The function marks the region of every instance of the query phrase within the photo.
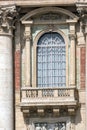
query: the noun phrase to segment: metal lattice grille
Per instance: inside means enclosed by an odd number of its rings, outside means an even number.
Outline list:
[[[47,33],[44,33],[46,34],[42,35],[38,42],[37,47],[37,75],[38,87],[50,87],[65,86],[66,84],[66,51],[65,44],[64,40],[61,35],[55,32],[51,32]]]

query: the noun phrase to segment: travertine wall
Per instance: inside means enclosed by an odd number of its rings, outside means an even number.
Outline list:
[[[25,65],[25,47],[23,43],[24,30],[23,26],[20,26],[20,23],[18,23],[16,24],[15,37],[15,50],[14,54],[15,66],[15,130],[26,130],[27,128],[26,122],[23,115],[23,112],[21,111],[20,102],[21,95],[20,94],[20,88],[25,85],[25,69],[24,71]],[[79,33],[79,36],[76,37],[76,70],[75,68],[76,74],[76,87],[78,88],[79,94],[79,101],[80,105],[78,107],[76,111],[76,115],[74,117],[74,125],[71,124],[71,129],[69,130],[79,130],[83,129],[85,130],[85,124],[86,126],[85,117],[85,113],[86,109],[85,102],[85,70],[86,56],[86,52],[85,43],[83,39],[84,39],[84,36],[81,31],[80,33],[79,26],[79,24],[76,30],[76,34]],[[46,26],[42,26],[38,25],[36,27],[32,28],[32,36],[34,40],[35,36]],[[64,33],[66,33],[67,38],[68,36],[69,31],[68,29],[70,28],[66,27],[65,30],[62,26],[62,25],[57,28],[61,29]],[[69,66],[71,65],[69,61]],[[70,80],[70,76],[69,74],[69,78]],[[50,4],[52,2],[51,0]],[[81,37],[80,35],[81,32]],[[22,63],[22,67],[21,65]],[[70,53],[70,50],[69,51]]]

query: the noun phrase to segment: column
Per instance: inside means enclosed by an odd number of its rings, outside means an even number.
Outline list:
[[[75,25],[70,25],[70,36],[69,34],[70,38],[70,85],[71,87],[75,87]]]
[[[86,121],[84,122],[87,122],[87,17],[86,16],[86,21],[85,30],[86,42]],[[87,123],[86,124],[86,130],[87,130]]]
[[[14,129],[13,122],[14,119],[13,114],[13,64],[12,47],[12,31],[11,29],[12,17],[9,16],[12,16],[13,12],[15,12],[15,6],[11,6],[13,7],[5,8],[1,8],[0,11],[1,11],[0,18],[1,23],[0,32],[0,129],[3,130],[12,130]]]
[[[26,25],[25,26],[25,35],[24,33],[25,41],[25,86],[26,86],[30,87],[31,85],[31,28],[29,24],[28,24]]]

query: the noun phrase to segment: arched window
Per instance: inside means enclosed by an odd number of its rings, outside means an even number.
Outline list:
[[[66,86],[66,48],[65,43],[63,38],[59,33],[55,32],[49,32],[44,34],[43,34],[38,41],[37,46],[37,86],[40,87],[61,87]]]

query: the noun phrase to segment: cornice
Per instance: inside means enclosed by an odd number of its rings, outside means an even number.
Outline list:
[[[32,7],[40,6],[38,7],[47,6],[59,6],[59,5],[63,6],[68,5],[66,6],[75,5],[75,2],[78,0],[65,0],[67,1],[61,0],[55,0],[57,1],[53,0],[36,0],[38,1],[34,0],[30,1],[32,0],[24,0],[26,1],[20,0],[3,0],[5,1],[1,0],[0,1],[0,5],[8,5],[8,2],[10,4],[14,4],[18,6],[25,7],[30,7],[34,6]]]

